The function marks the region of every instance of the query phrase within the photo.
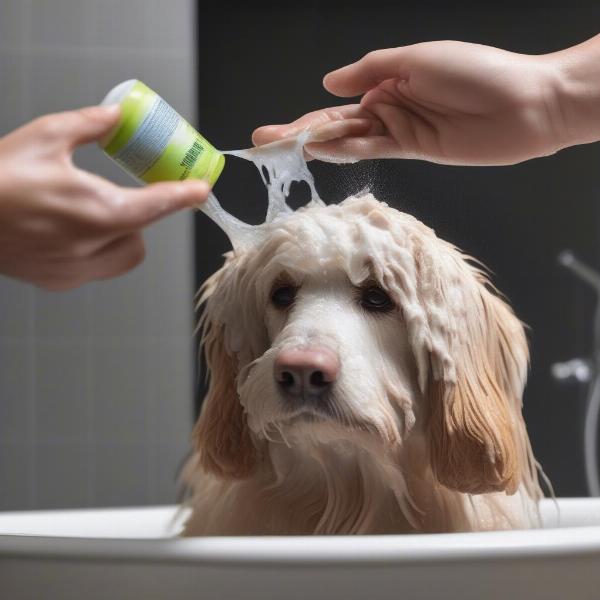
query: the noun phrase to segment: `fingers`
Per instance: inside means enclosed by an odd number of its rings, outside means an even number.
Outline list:
[[[348,119],[337,121],[332,121],[321,126],[313,131],[309,139],[312,142],[322,142],[345,137],[365,135],[372,129],[373,121],[369,119],[360,119]]]
[[[96,141],[106,134],[117,125],[121,114],[119,105],[108,105],[106,106],[95,106],[87,107],[67,113],[72,121],[71,128],[71,141],[72,147]]]
[[[57,260],[46,260],[26,261],[21,263],[16,271],[11,273],[10,269],[3,269],[4,273],[29,282],[48,291],[61,291],[73,289],[93,280],[105,279],[119,276],[129,271],[141,263],[146,255],[142,235],[138,232],[120,237],[106,244],[90,254],[75,255]]]
[[[314,158],[328,162],[354,162],[364,159],[390,155],[393,143],[384,135],[385,127],[376,115],[358,105],[346,105],[348,106],[335,107],[312,112],[287,125],[272,125],[258,128],[253,134],[252,140],[257,145],[269,143],[295,135],[307,129],[311,131],[310,141],[305,147],[305,152],[308,159]]]
[[[410,70],[410,58],[413,53],[411,45],[406,47],[386,49],[370,52],[358,61],[354,63],[331,72],[324,77],[323,85],[330,93],[342,97],[349,97],[361,95],[387,79],[397,78],[408,79]]]
[[[255,145],[261,145],[296,135],[308,129],[316,136],[323,135],[330,139],[344,135],[361,135],[371,127],[373,117],[358,105],[355,104],[328,108],[308,113],[291,123],[283,125],[270,125],[257,128],[252,135],[252,140]]]
[[[52,141],[65,146],[69,151],[79,145],[95,141],[107,133],[118,123],[120,116],[120,109],[118,105],[110,105],[108,106],[92,106],[76,110],[48,115],[39,119],[38,124],[42,129],[42,133]]]
[[[347,119],[349,120],[332,121],[319,126],[315,129],[311,130],[310,140],[317,142],[326,141],[347,136],[357,136],[366,134],[372,127],[372,121],[365,119]],[[277,141],[294,135],[298,133],[297,128],[284,125],[275,125],[273,126],[266,126],[256,130],[253,136],[253,141],[257,146]]]
[[[142,236],[138,231],[118,239],[103,248],[94,255],[88,259],[87,263],[82,265],[82,271],[87,281],[112,278],[124,274],[140,264],[145,259],[145,248]]]
[[[310,143],[305,146],[305,150],[311,157],[325,162],[348,163],[356,162],[360,160],[383,158],[410,158],[410,154],[403,154],[399,151],[397,143],[387,136],[379,135],[363,137],[349,137],[318,143]]]
[[[69,229],[51,237],[57,247],[55,253],[44,252],[34,260],[28,259],[20,262],[14,275],[49,290],[64,290],[74,288],[91,280],[115,277],[131,269],[144,259],[144,248],[140,230],[155,221],[182,208],[199,204],[207,198],[210,189],[207,183],[202,181],[168,182],[155,184],[139,189],[118,188],[100,180],[105,187],[94,203],[81,203],[81,212],[68,218]],[[10,275],[10,269],[3,271]]]
[[[121,188],[118,205],[112,208],[108,218],[114,229],[134,230],[143,228],[158,220],[184,208],[197,207],[206,200],[210,191],[209,184],[201,180],[188,180],[179,182],[165,182],[155,183],[142,188]]]

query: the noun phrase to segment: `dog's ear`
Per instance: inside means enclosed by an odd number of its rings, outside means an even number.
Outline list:
[[[454,377],[429,378],[429,438],[432,469],[439,482],[450,489],[473,494],[502,491],[511,494],[516,491],[528,466],[521,464],[527,455],[528,442],[521,413],[521,396],[527,368],[528,354],[523,327],[506,304],[485,287],[485,277],[475,270],[475,284],[466,290],[465,304],[456,325],[463,330],[456,336],[461,340],[453,345]]]
[[[245,414],[238,395],[236,386],[237,372],[236,358],[227,353],[224,342],[225,334],[224,325],[216,325],[213,319],[213,308],[209,300],[215,285],[216,276],[212,277],[205,285],[201,302],[205,302],[204,312],[201,321],[203,347],[209,379],[209,388],[204,400],[200,416],[193,433],[194,440],[200,463],[205,470],[221,478],[240,479],[248,477],[253,471],[256,461],[256,450],[249,431]]]
[[[508,306],[491,288],[484,273],[473,265],[453,246],[438,239],[432,231],[419,223],[413,228],[412,247],[413,267],[407,262],[396,274],[398,295],[401,299],[409,338],[417,366],[420,388],[424,398],[425,433],[428,439],[430,462],[435,477],[444,486],[464,493],[515,492],[522,481],[531,490],[536,480],[535,465],[521,412],[521,400],[528,364],[528,352],[523,326]]]

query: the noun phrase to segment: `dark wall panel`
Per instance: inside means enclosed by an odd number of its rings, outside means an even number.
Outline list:
[[[417,216],[443,236],[486,263],[493,270],[498,287],[510,298],[518,315],[528,324],[532,351],[532,368],[525,399],[525,412],[536,454],[561,495],[585,495],[581,447],[584,394],[579,387],[559,385],[550,378],[552,362],[590,353],[593,295],[555,264],[558,252],[567,246],[593,265],[600,265],[598,246],[600,186],[600,144],[565,150],[557,155],[509,167],[483,168],[448,167],[415,161],[376,161],[347,166],[312,163],[320,194],[330,203],[370,185],[380,199]],[[516,9],[508,3],[466,2],[326,2],[304,2],[291,9],[260,2],[249,3],[247,8],[220,6],[218,11],[207,11],[201,2],[198,13],[199,122],[201,131],[220,148],[248,147],[252,130],[260,124],[286,122],[309,110],[344,102],[331,97],[320,85],[326,71],[353,61],[369,50],[435,39],[456,39],[493,45],[520,52],[544,53],[571,45],[597,34],[600,17],[600,2],[521,2]],[[260,221],[265,209],[265,191],[253,165],[231,158],[215,190],[222,203],[239,217],[252,222]],[[201,214],[197,219],[197,270],[199,283],[220,265],[220,254],[229,247],[223,234]]]

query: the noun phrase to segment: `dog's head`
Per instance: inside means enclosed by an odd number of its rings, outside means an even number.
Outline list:
[[[375,439],[386,448],[396,450],[413,433],[425,441],[431,469],[437,480],[448,488],[469,493],[517,490],[529,452],[521,414],[521,396],[526,374],[528,354],[523,328],[507,305],[491,290],[482,272],[420,222],[366,195],[333,206],[306,208],[270,225],[265,241],[253,249],[229,255],[224,266],[204,285],[202,326],[204,349],[210,374],[210,387],[195,433],[202,467],[224,478],[249,477],[260,458],[261,447],[274,437],[290,444],[328,443],[339,439]]]

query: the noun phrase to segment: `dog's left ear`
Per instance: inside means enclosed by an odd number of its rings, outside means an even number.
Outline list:
[[[516,491],[528,466],[521,463],[526,459],[529,444],[521,411],[521,398],[528,362],[528,349],[522,325],[504,302],[486,288],[486,279],[480,272],[469,267],[472,285],[466,285],[463,291],[464,304],[454,315],[446,335],[454,340],[449,346],[449,357],[435,356],[435,346],[430,357],[431,364],[428,386],[429,408],[429,440],[432,469],[439,482],[450,489],[473,494],[503,491],[511,495]],[[453,362],[450,377],[443,361],[449,358]]]
[[[256,462],[256,449],[251,438],[245,413],[240,401],[236,387],[237,373],[236,359],[228,353],[225,347],[225,327],[215,322],[214,313],[218,302],[211,302],[211,297],[223,269],[207,281],[204,287],[201,301],[206,302],[201,323],[203,333],[202,343],[209,375],[209,388],[204,400],[200,416],[194,430],[193,435],[201,466],[207,471],[221,478],[230,479],[242,479],[247,477],[253,472]]]

